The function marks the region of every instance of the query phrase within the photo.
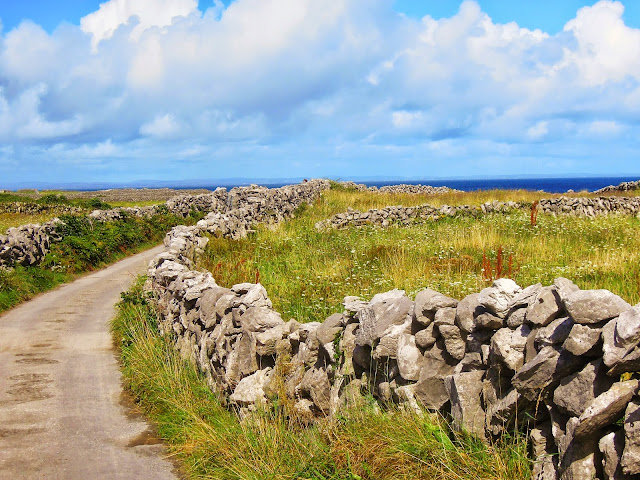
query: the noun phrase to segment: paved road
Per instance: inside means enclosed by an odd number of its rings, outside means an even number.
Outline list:
[[[156,247],[40,296],[0,316],[0,479],[177,479],[176,475],[163,447],[142,418],[133,414],[121,386],[121,379],[116,354],[112,346],[108,323],[114,315],[120,292],[128,288],[135,276],[143,272],[148,262],[163,247]]]

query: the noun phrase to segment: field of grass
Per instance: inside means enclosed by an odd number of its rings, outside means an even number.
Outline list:
[[[229,286],[236,283],[259,280],[266,288],[275,307],[286,319],[295,318],[299,321],[321,321],[330,314],[341,310],[341,303],[345,295],[357,295],[367,299],[377,293],[396,288],[405,289],[410,296],[426,286],[459,299],[490,284],[488,277],[495,277],[498,252],[502,250],[503,274],[523,286],[539,282],[550,285],[555,277],[565,276],[584,288],[606,288],[618,294],[634,305],[640,298],[640,219],[629,217],[580,218],[539,214],[537,226],[530,225],[529,211],[488,215],[477,218],[464,217],[450,218],[404,228],[385,228],[371,226],[328,231],[316,231],[314,223],[351,207],[362,210],[390,205],[443,204],[477,204],[492,200],[537,200],[540,194],[523,191],[492,191],[452,194],[440,196],[388,195],[333,190],[328,192],[314,205],[303,209],[295,219],[274,228],[260,227],[254,235],[240,241],[212,238],[200,265],[212,272],[220,285]],[[483,255],[490,260],[493,272],[483,272]]]
[[[155,311],[145,301],[139,286],[125,295],[112,326],[116,343],[120,347],[124,380],[142,410],[157,426],[158,434],[167,441],[170,449],[181,461],[189,478],[277,480],[284,479],[344,480],[475,479],[523,480],[530,478],[530,465],[523,436],[513,437],[493,446],[487,446],[474,439],[452,433],[444,421],[434,416],[421,416],[396,410],[380,412],[368,405],[332,419],[326,419],[311,427],[302,427],[291,422],[276,408],[272,411],[264,411],[241,420],[232,412],[226,409],[217,395],[211,392],[204,378],[179,358],[170,340],[157,332]]]

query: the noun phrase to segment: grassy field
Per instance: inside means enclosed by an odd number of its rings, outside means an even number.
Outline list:
[[[507,480],[528,479],[531,475],[524,437],[507,438],[501,443],[489,447],[474,439],[454,434],[439,417],[427,415],[421,416],[397,410],[378,412],[371,404],[332,419],[326,419],[311,427],[302,427],[292,423],[276,409],[262,412],[242,420],[224,407],[219,397],[210,391],[204,378],[179,358],[169,339],[161,337],[156,328],[155,313],[145,301],[138,287],[125,295],[112,326],[115,342],[120,347],[124,378],[142,410],[157,426],[159,435],[167,441],[172,452],[180,459],[189,478],[277,480],[293,479],[336,480],[400,480],[419,479],[440,480],[503,479]]]
[[[341,303],[345,295],[357,295],[367,299],[375,294],[395,288],[405,289],[411,296],[426,286],[457,299],[484,288],[496,274],[498,252],[502,252],[502,276],[511,277],[523,287],[538,282],[549,284],[558,276],[570,278],[582,288],[606,288],[618,294],[634,305],[640,298],[640,219],[629,217],[580,218],[539,214],[536,227],[531,225],[528,211],[488,215],[477,218],[464,217],[448,218],[415,226],[383,228],[371,226],[328,231],[316,231],[314,223],[351,207],[362,210],[390,205],[443,204],[477,204],[491,200],[537,200],[540,194],[522,191],[491,191],[427,197],[412,195],[385,195],[333,190],[325,193],[316,204],[301,211],[296,219],[273,228],[260,227],[255,235],[240,241],[212,238],[200,265],[212,272],[218,283],[225,286],[258,279],[266,288],[276,308],[286,318],[295,318],[299,321],[321,321],[330,314],[341,310]],[[483,255],[491,262],[491,272],[483,268]]]

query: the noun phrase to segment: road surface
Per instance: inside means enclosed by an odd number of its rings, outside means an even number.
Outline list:
[[[109,329],[109,321],[115,314],[115,304],[137,275],[144,273],[147,264],[163,247],[157,247],[120,261],[111,266],[37,297],[0,316],[0,480],[35,479],[177,479],[178,475],[163,446],[145,421],[133,412],[131,403],[122,389],[120,372]]]

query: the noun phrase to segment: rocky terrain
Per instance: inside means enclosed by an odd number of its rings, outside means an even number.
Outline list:
[[[623,182],[616,186],[611,185],[595,191],[595,193],[602,193],[619,192],[630,191],[640,189],[640,180],[637,181]]]
[[[341,228],[371,224],[386,227],[390,225],[399,225],[403,226],[440,218],[445,216],[469,215],[474,216],[491,213],[506,213],[517,209],[522,210],[531,208],[531,204],[527,202],[502,202],[494,201],[482,204],[478,206],[464,205],[453,206],[445,205],[438,207],[427,204],[411,207],[393,206],[361,212],[353,209],[337,214],[326,220],[317,223],[316,227],[320,229],[327,228]],[[640,197],[559,197],[540,200],[537,206],[538,212],[554,215],[567,215],[593,217],[601,215],[640,215]]]
[[[206,233],[238,238],[244,236],[256,221],[276,221],[290,215],[293,209],[275,213],[256,201],[237,209],[211,213],[194,227],[176,227],[165,237],[166,250],[150,263],[147,288],[155,297],[162,331],[172,335],[180,352],[204,372],[213,388],[225,394],[230,405],[245,413],[283,394],[301,420],[311,422],[318,416],[332,415],[346,405],[355,406],[370,392],[379,403],[398,403],[421,414],[423,408],[449,415],[453,425],[489,441],[526,422],[530,430],[535,479],[637,478],[640,473],[640,402],[637,372],[640,362],[640,306],[633,307],[607,290],[581,290],[568,279],[558,278],[552,286],[533,285],[522,288],[509,279],[497,279],[492,286],[457,301],[427,288],[411,299],[396,289],[367,299],[345,297],[342,310],[319,322],[301,324],[293,320],[286,321],[274,310],[263,285],[246,283],[227,287],[218,286],[210,273],[193,270],[193,260],[207,243]],[[313,191],[283,191],[281,198],[292,197],[296,203],[313,199]]]

